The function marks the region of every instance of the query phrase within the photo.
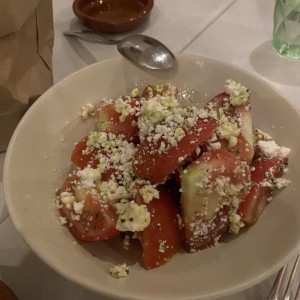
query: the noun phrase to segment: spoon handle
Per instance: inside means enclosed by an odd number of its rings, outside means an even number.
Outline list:
[[[66,36],[70,36],[79,38],[90,42],[94,42],[106,44],[116,44],[119,42],[116,40],[114,40],[99,34],[95,33],[91,31],[85,30],[68,30],[70,31],[65,31],[62,33]]]

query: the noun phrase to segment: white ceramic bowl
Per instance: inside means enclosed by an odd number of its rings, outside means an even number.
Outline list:
[[[172,71],[145,71],[120,58],[94,64],[71,75],[47,91],[29,110],[21,121],[12,138],[7,152],[4,171],[4,181],[5,195],[10,214],[18,230],[31,249],[46,263],[62,275],[75,282],[108,297],[130,299],[172,300],[204,299],[233,293],[255,284],[278,270],[299,249],[300,233],[299,185],[300,147],[297,128],[300,128],[300,117],[282,96],[266,83],[246,72],[233,66],[206,58],[187,55],[177,55],[178,68]],[[293,184],[278,194],[273,202],[268,206],[259,222],[241,235],[223,243],[218,247],[193,254],[179,253],[165,266],[146,272],[139,263],[138,250],[131,252],[119,249],[117,240],[83,245],[75,242],[68,230],[59,223],[57,213],[53,205],[55,190],[63,181],[70,167],[69,157],[74,143],[94,128],[90,122],[82,122],[79,117],[80,106],[89,102],[95,103],[102,98],[128,94],[136,83],[146,82],[152,84],[171,82],[181,88],[187,86],[196,87],[205,92],[209,98],[223,90],[224,81],[229,78],[238,81],[249,87],[252,93],[255,126],[267,132],[275,138],[278,143],[292,148],[288,176]],[[113,264],[125,262],[131,267],[128,278],[117,280],[109,276],[109,269]]]

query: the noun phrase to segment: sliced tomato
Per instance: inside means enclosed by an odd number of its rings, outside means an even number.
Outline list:
[[[178,213],[176,199],[173,199],[173,195],[165,188],[161,186],[158,188],[159,192],[159,199],[152,199],[151,202],[146,204],[151,216],[151,220],[150,225],[143,230],[139,235],[140,240],[143,248],[143,261],[146,269],[150,269],[155,268],[167,262],[177,251],[181,244],[181,238],[177,215]],[[136,202],[145,204],[140,194],[137,192],[136,198]]]
[[[138,117],[134,114],[132,115],[128,115],[124,120],[120,120],[121,114],[116,111],[114,104],[104,104],[99,106],[97,110],[97,126],[100,131],[108,132],[116,134],[116,135],[123,134],[128,141],[136,141],[138,138],[138,130],[137,121]],[[139,99],[132,99],[130,103],[131,107],[135,109],[140,105]]]
[[[197,121],[195,126],[188,131],[185,130],[185,136],[178,142],[176,146],[172,146],[161,154],[158,150],[162,141],[164,140],[161,139],[156,142],[150,142],[146,140],[139,144],[136,152],[133,166],[133,170],[139,178],[151,181],[153,183],[163,183],[171,173],[180,166],[181,163],[180,158],[189,156],[198,148],[201,143],[206,140],[217,126],[216,122],[211,118],[204,119],[200,118]]]
[[[83,139],[78,142],[75,146],[71,155],[71,160],[74,164],[76,166],[82,169],[89,165],[93,168],[96,168],[99,163],[99,159],[97,157],[98,152],[97,149],[92,149],[86,153],[88,137],[84,137]]]
[[[224,92],[218,94],[209,101],[208,102],[206,105],[206,108],[210,110],[215,110],[221,108],[223,105],[224,99],[227,98],[228,98],[228,94]]]
[[[261,159],[261,158],[251,164],[252,169],[251,174],[252,187],[249,192],[245,198],[243,202],[241,202],[238,212],[242,216],[242,221],[248,224],[252,224],[257,222],[263,211],[268,202],[268,200],[272,195],[272,191],[271,187],[264,185],[263,182],[267,179],[268,181],[274,178],[279,178],[283,176],[283,171],[287,164],[287,158],[267,158]]]
[[[66,225],[75,238],[85,241],[91,241],[105,240],[120,233],[116,228],[117,217],[115,209],[113,205],[105,202],[100,199],[100,196],[90,191],[83,195],[83,199],[76,199],[76,201],[83,201],[84,203],[82,213],[79,220],[76,220],[71,216],[75,214],[74,208],[68,209],[65,204],[61,203],[61,207],[60,210],[61,216],[67,219]],[[67,178],[62,187],[61,192],[67,191],[73,193],[74,193],[75,186],[78,179],[77,175],[74,175]]]
[[[227,230],[230,223],[229,218],[230,214],[236,212],[238,203],[236,201],[240,202],[243,198],[245,193],[243,186],[249,179],[249,167],[239,159],[239,157],[224,149],[220,149],[206,152],[181,173],[181,190],[182,188],[181,201],[182,213],[184,226],[185,246],[188,251],[197,251],[214,245]],[[235,192],[228,191],[224,188],[226,184],[231,186],[230,190]]]
[[[252,120],[252,112],[250,104],[245,104],[247,105],[240,105],[235,107],[235,114],[239,117],[241,124],[240,131],[241,131],[239,136],[238,137],[237,147],[240,158],[245,161],[250,165],[254,155],[254,140]]]
[[[254,141],[252,119],[252,111],[251,107],[250,102],[243,105],[231,106],[233,105],[228,105],[228,95],[224,92],[217,95],[211,100],[210,100],[206,106],[208,109],[216,111],[216,114],[219,118],[219,110],[222,109],[223,113],[227,116],[236,121],[240,129],[240,133],[237,137],[237,145],[229,148],[228,142],[219,138],[219,142],[230,151],[238,155],[241,159],[245,161],[250,165],[254,154]]]
[[[81,169],[88,167],[95,169],[99,166],[99,156],[109,157],[107,151],[102,148],[98,149],[94,148],[89,148],[87,145],[88,137],[85,137],[75,145],[71,156],[71,160],[75,165]],[[115,178],[119,171],[108,163],[105,166],[105,170],[101,174],[101,181],[107,181]]]

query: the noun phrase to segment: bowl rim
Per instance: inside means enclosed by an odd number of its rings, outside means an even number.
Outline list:
[[[75,283],[99,294],[105,296],[112,297],[116,299],[125,299],[115,291],[111,291],[108,293],[104,291],[99,292],[99,290],[87,284],[84,284],[75,278],[70,276],[58,266],[51,264],[45,255],[40,253],[33,247],[31,247],[31,241],[25,233],[23,232],[13,207],[12,207],[10,202],[7,202],[8,188],[5,183],[7,183],[7,178],[8,162],[12,153],[13,144],[18,135],[22,125],[30,113],[28,110],[18,125],[10,141],[5,159],[3,176],[5,200],[14,224],[17,230],[25,242],[36,255],[44,262],[59,274]],[[231,287],[209,294],[207,299],[223,296],[229,296],[251,287],[265,279],[273,274],[277,271],[294,256],[295,256],[300,245],[300,239],[297,243],[298,247],[291,250],[288,255],[283,258],[270,268],[258,276],[247,281],[242,284]],[[183,58],[200,58],[209,61],[220,63],[234,68],[257,80],[262,81],[264,85],[276,92],[280,97],[284,98],[287,105],[295,111],[300,118],[300,113],[287,101],[287,97],[279,90],[262,78],[242,68],[227,62],[205,56],[183,53],[185,54],[176,54],[176,57]],[[119,57],[109,59],[90,65],[78,70],[67,76],[44,93],[47,94],[55,86],[61,86],[79,73],[87,69],[93,68],[104,63],[108,63],[116,60],[120,61],[125,58]],[[33,107],[40,105],[40,102],[36,101],[33,105]],[[195,298],[189,298],[184,298],[186,299],[195,300]],[[145,299],[150,299],[146,297]]]
[[[148,15],[151,11],[154,5],[154,0],[146,0],[146,6],[141,10],[125,17],[117,17],[110,19],[103,19],[94,17],[82,12],[82,11],[79,7],[80,3],[86,0],[74,0],[72,7],[74,12],[76,16],[84,20],[95,23],[99,25],[101,24],[105,24],[107,26],[118,26],[130,23],[136,22],[142,19]],[[93,2],[92,0],[89,2]],[[108,1],[112,1],[114,0],[110,0]]]

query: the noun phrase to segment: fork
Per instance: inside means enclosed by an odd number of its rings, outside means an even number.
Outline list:
[[[299,300],[300,298],[300,284],[299,279],[297,283],[296,278],[299,270],[300,262],[300,255],[298,254],[295,261],[291,271],[288,270],[288,264],[287,264],[278,272],[275,280],[268,297],[268,300],[280,300],[278,299],[287,300]],[[280,294],[284,288],[285,285],[284,282],[285,277],[288,276],[288,275],[290,271],[290,276],[289,277],[285,288],[284,293],[282,298],[280,298]],[[296,287],[296,293],[294,293],[295,291],[295,285]]]

